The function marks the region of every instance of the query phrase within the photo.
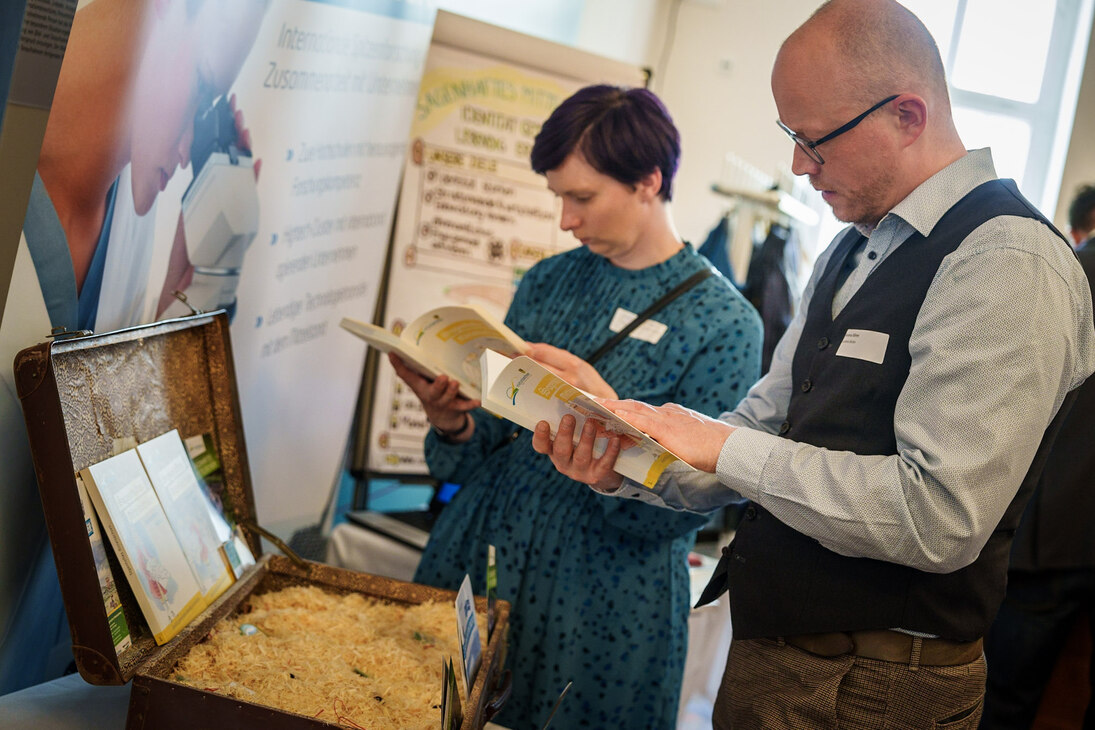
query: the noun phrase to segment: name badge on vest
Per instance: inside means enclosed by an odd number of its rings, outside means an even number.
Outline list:
[[[884,361],[885,354],[890,334],[866,330],[848,329],[836,353],[837,356],[850,357],[880,364]]]
[[[655,345],[668,330],[667,325],[648,318],[631,333],[628,337],[639,339]],[[609,325],[609,329],[613,332],[619,332],[634,320],[637,315],[623,308],[617,308]]]

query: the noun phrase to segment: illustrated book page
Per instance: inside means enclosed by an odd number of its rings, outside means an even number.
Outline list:
[[[166,643],[202,611],[206,604],[199,584],[150,482],[136,450],[131,449],[81,470],[80,475],[157,643]]]
[[[186,448],[177,430],[172,430],[137,446],[137,451],[161,504],[195,574],[207,603],[211,602],[236,580],[221,552],[221,547],[226,540],[220,540],[210,516],[209,501],[200,485]]]

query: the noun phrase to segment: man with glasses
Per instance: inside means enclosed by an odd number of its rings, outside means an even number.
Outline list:
[[[629,400],[606,403],[697,469],[669,468],[652,490],[622,479],[610,469],[621,445],[610,433],[603,456],[594,457],[595,430],[588,422],[575,446],[572,420],[565,418],[554,441],[541,423],[533,442],[564,473],[605,493],[685,510],[705,512],[742,495],[751,502],[700,603],[729,591],[735,636],[714,713],[715,728],[781,728],[976,727],[986,686],[982,639],[1003,596],[1011,537],[1073,391],[1095,368],[1095,330],[1087,281],[1067,242],[1007,181],[997,180],[988,149],[967,152],[954,128],[940,52],[922,22],[893,0],[831,0],[782,44],[771,77],[781,127],[795,143],[792,170],[808,177],[838,218],[853,224],[819,257],[795,318],[776,349],[771,369],[734,411],[714,420],[672,404],[656,407]]]

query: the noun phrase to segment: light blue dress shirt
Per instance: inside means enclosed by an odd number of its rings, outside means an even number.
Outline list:
[[[771,370],[723,421],[738,427],[723,444],[715,474],[673,472],[652,490],[627,481],[614,494],[677,509],[706,512],[741,495],[763,506],[780,520],[838,554],[884,560],[931,572],[952,572],[973,562],[1002,516],[1028,470],[1043,433],[1067,394],[1095,370],[1095,332],[1088,281],[1069,247],[1037,220],[1003,216],[982,224],[942,261],[920,310],[910,340],[911,368],[893,417],[898,453],[890,456],[867,456],[828,450],[776,436],[790,403],[792,360],[818,278],[824,271],[836,242],[819,257],[796,316],[775,351]],[[927,235],[951,206],[979,184],[997,178],[988,149],[968,153],[921,184],[879,222],[833,303],[835,316],[873,271],[916,231]]]

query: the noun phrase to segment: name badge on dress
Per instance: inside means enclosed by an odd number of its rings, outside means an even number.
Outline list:
[[[628,335],[629,337],[639,339],[655,345],[668,330],[668,326],[652,319],[647,319]],[[636,314],[622,308],[617,308],[608,327],[612,332],[616,333],[622,330],[636,318]]]
[[[880,364],[883,362],[890,334],[866,330],[848,329],[836,353],[837,356],[850,357]]]

